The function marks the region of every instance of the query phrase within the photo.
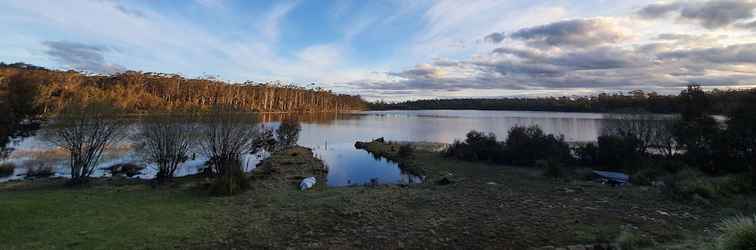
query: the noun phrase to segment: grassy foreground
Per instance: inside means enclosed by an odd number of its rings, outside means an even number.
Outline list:
[[[71,188],[63,187],[64,180],[42,180],[22,184],[5,184],[0,190],[0,219],[2,223],[0,233],[0,249],[72,248],[83,249],[101,248],[165,248],[177,245],[202,233],[202,229],[208,226],[213,220],[212,213],[218,206],[213,198],[196,195],[190,192],[169,190],[155,190],[141,182],[125,181],[121,183],[97,181],[90,187]]]
[[[265,169],[282,169],[283,178],[262,178],[255,172],[252,190],[234,197],[211,197],[198,188],[202,178],[181,178],[174,186],[155,189],[141,181],[100,179],[88,187],[72,188],[63,187],[62,180],[40,180],[0,184],[0,249],[94,248],[109,249],[180,248],[184,249],[267,248],[387,249],[408,248],[412,249],[465,248],[525,249],[536,247],[613,242],[621,235],[633,235],[635,240],[659,245],[680,242],[679,249],[687,249],[701,241],[684,245],[686,240],[711,237],[707,232],[723,217],[752,209],[752,205],[743,205],[741,210],[723,209],[714,205],[696,205],[670,200],[656,190],[638,187],[613,188],[581,181],[560,181],[542,177],[539,170],[456,161],[442,158],[438,153],[418,150],[412,160],[413,167],[421,168],[426,176],[426,183],[407,187],[395,186],[328,188],[322,186],[303,192],[296,190],[293,180],[301,172],[285,170],[291,165],[306,169],[317,169],[319,162],[312,160],[311,152],[299,149],[282,152]],[[369,145],[369,150],[394,158],[395,150],[385,144]],[[444,178],[452,184],[437,186],[436,181]]]

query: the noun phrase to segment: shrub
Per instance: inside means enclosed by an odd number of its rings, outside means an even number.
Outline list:
[[[652,168],[646,168],[639,171],[632,175],[630,180],[633,184],[640,185],[651,185],[666,173],[658,168],[650,167]]]
[[[597,163],[603,165],[605,169],[616,170],[631,170],[636,168],[642,157],[641,153],[637,149],[640,142],[633,137],[624,137],[613,135],[603,135],[598,137],[598,142]]]
[[[33,163],[27,165],[27,169],[26,176],[29,177],[48,177],[54,175],[54,171],[53,167],[45,163],[41,162],[31,162]]]
[[[538,161],[535,165],[544,170],[543,175],[547,177],[555,178],[559,178],[564,177],[564,172],[562,169],[562,165],[559,161],[553,160],[550,160],[546,161]]]
[[[241,162],[238,160],[230,163],[226,163],[224,168],[226,171],[214,180],[210,187],[210,192],[215,195],[234,195],[242,192],[249,188],[250,181],[245,175],[242,169]]]
[[[714,182],[716,184],[718,192],[723,195],[729,196],[730,195],[750,193],[752,190],[752,180],[750,175],[746,174],[741,174],[737,175],[730,175],[717,178]]]
[[[123,175],[130,177],[140,174],[140,171],[144,169],[144,167],[131,163],[119,163],[105,169],[109,171],[111,171],[110,172],[112,176]]]
[[[509,134],[505,143],[505,149],[506,161],[513,164],[533,166],[539,160],[554,160],[568,162],[572,160],[571,154],[569,146],[564,140],[564,136],[557,136],[550,134],[546,134],[537,126],[524,127],[520,126],[515,126],[509,130]]]
[[[189,157],[190,153],[195,144],[197,125],[192,116],[176,113],[171,113],[164,115],[151,115],[146,117],[141,123],[141,127],[136,135],[141,156],[146,162],[154,163],[157,167],[156,179],[158,183],[162,183],[172,179],[175,173]],[[140,169],[135,171],[125,172],[129,177],[137,174]],[[123,167],[124,170],[139,169],[132,166],[130,168]]]
[[[475,131],[470,131],[467,135],[465,142],[456,141],[443,152],[444,156],[470,161],[484,161],[506,163],[511,164],[533,166],[540,160],[552,160],[566,162],[570,162],[573,160],[569,146],[564,140],[564,136],[557,136],[550,134],[546,134],[537,126],[526,127],[516,126],[510,129],[509,134],[505,143],[498,142],[495,134],[491,133],[487,134]]]
[[[701,173],[690,169],[686,169],[666,178],[665,181],[665,191],[668,193],[683,199],[693,199],[698,197],[708,199],[712,199],[717,198],[718,191],[716,185],[712,182],[704,178]]]
[[[414,148],[409,144],[404,144],[400,146],[398,152],[398,156],[403,159],[408,159],[414,156]]]
[[[721,234],[717,241],[717,249],[723,250],[756,249],[756,216],[751,216],[747,217],[743,216],[739,216],[724,220],[717,226]]]
[[[589,144],[575,146],[574,150],[575,154],[579,163],[583,165],[590,166],[597,164],[598,154],[598,147],[593,143],[587,143]]]
[[[8,176],[13,174],[16,167],[14,163],[8,162],[0,164],[0,177],[4,176]]]
[[[497,157],[501,155],[502,150],[501,145],[497,142],[496,137],[493,133],[485,134],[474,130],[467,133],[465,142],[456,141],[444,151],[444,156],[469,161],[493,161],[497,159]]]
[[[301,130],[301,125],[296,119],[288,118],[282,121],[276,132],[277,139],[278,145],[280,149],[284,149],[292,147],[296,145],[299,138],[299,134]]]
[[[655,167],[670,173],[676,173],[680,171],[681,170],[689,168],[689,166],[682,161],[678,160],[664,160],[656,162]]]
[[[634,231],[626,230],[621,231],[616,240],[616,242],[622,249],[629,250],[638,249],[652,245],[650,241],[642,237],[638,232]]]

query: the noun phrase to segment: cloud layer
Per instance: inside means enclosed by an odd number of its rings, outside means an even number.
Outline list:
[[[533,47],[576,47],[580,48],[587,47],[591,47],[620,41],[626,37],[622,30],[609,19],[577,19],[557,22],[539,26],[521,29],[508,36],[511,39],[524,41]],[[491,38],[495,33],[487,36]]]
[[[673,14],[680,20],[694,22],[708,29],[717,29],[731,26],[742,27],[748,27],[753,24],[754,12],[756,9],[756,2],[749,0],[716,0],[705,2],[677,2],[656,4],[652,4],[645,7],[638,12],[641,17],[648,18],[660,18],[667,17]]]
[[[0,61],[23,61],[49,67],[107,74],[127,69],[181,73],[191,76],[211,74],[235,81],[289,81],[307,86],[311,83],[343,93],[358,94],[374,99],[404,99],[446,97],[589,94],[604,91],[642,89],[671,93],[690,83],[726,87],[756,85],[756,0],[699,0],[683,1],[623,0],[508,1],[492,0],[460,1],[455,0],[350,2],[196,0],[176,2],[96,0],[58,1],[27,0],[23,1],[0,1],[0,22],[8,30],[0,41]]]
[[[52,59],[70,68],[82,71],[101,74],[110,74],[120,72],[125,70],[125,68],[119,65],[107,63],[103,54],[111,50],[105,47],[90,45],[80,43],[63,41],[46,41],[42,43],[49,49],[46,52]]]
[[[622,20],[607,18],[565,20],[547,24],[523,28],[510,33],[498,32],[487,35],[481,39],[499,46],[488,53],[467,60],[449,61],[440,61],[389,74],[396,77],[390,81],[380,81],[363,84],[367,88],[386,90],[461,91],[467,89],[509,90],[514,91],[561,90],[565,91],[587,89],[598,91],[609,91],[639,89],[658,90],[664,92],[678,89],[690,83],[696,83],[708,86],[723,86],[756,85],[756,42],[726,45],[718,44],[723,36],[686,34],[682,33],[664,33],[638,40],[626,32]],[[668,12],[664,6],[645,7],[646,12]],[[706,21],[701,24],[719,23],[715,21]]]

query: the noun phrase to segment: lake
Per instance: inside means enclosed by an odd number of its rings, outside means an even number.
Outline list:
[[[356,141],[367,141],[380,137],[393,141],[416,141],[450,143],[457,139],[463,139],[469,130],[475,130],[495,133],[501,141],[505,138],[509,129],[517,125],[538,125],[547,133],[562,134],[568,142],[586,142],[595,141],[601,131],[603,122],[608,119],[608,115],[597,113],[578,113],[511,111],[435,110],[419,110],[415,111],[372,111],[338,114],[324,113],[298,115],[302,128],[298,144],[312,149],[317,157],[323,160],[329,168],[327,180],[329,186],[360,185],[373,182],[392,184],[421,182],[423,177],[409,175],[400,170],[397,164],[381,158],[377,159],[365,151],[353,148]],[[47,145],[35,137],[24,138],[12,146],[17,149],[6,159],[19,165],[14,174],[8,177],[0,177],[0,181],[23,178],[25,170],[23,166],[30,164],[49,164],[55,167],[57,176],[67,175],[66,154]],[[140,163],[139,157],[131,145],[127,144],[108,152],[98,166],[103,168],[117,163],[134,162]],[[194,174],[204,165],[205,159],[200,155],[184,164],[177,174],[182,175]],[[285,114],[263,114],[260,118],[264,125],[275,128]],[[267,153],[257,155],[247,155],[243,161],[247,170],[251,170]],[[137,178],[153,178],[156,169],[149,167]],[[94,174],[100,176],[107,175],[102,169]]]

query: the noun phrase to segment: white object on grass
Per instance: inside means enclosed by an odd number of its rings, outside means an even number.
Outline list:
[[[316,183],[316,178],[314,177],[307,177],[301,181],[299,186],[300,188],[300,190],[304,191],[305,190],[313,187]]]

